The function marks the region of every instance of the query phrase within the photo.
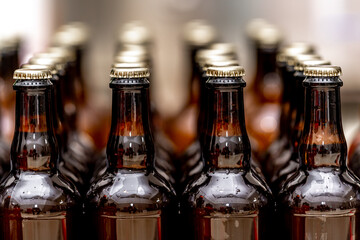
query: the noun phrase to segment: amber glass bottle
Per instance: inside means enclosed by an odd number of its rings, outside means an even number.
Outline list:
[[[10,173],[0,186],[0,209],[1,239],[12,240],[19,239],[47,239],[80,239],[76,236],[78,211],[80,210],[79,195],[74,185],[61,175],[57,168],[59,156],[58,147],[53,127],[51,96],[52,84],[50,80],[52,76],[48,70],[19,69],[14,72],[16,96],[16,112],[15,131],[11,149],[11,160],[12,164]]]
[[[172,223],[175,219],[168,219],[171,201],[174,196],[172,188],[154,169],[153,165],[154,159],[154,148],[149,121],[149,105],[147,93],[149,72],[147,68],[118,69],[113,67],[110,75],[111,79],[110,86],[113,90],[112,123],[107,148],[107,157],[108,167],[106,173],[98,180],[94,182],[89,191],[85,203],[85,211],[91,223],[91,233],[88,239],[125,239],[129,240],[170,239],[169,235]]]
[[[291,95],[289,114],[290,114],[289,123],[289,132],[287,137],[288,143],[283,150],[283,155],[277,160],[275,159],[273,163],[274,169],[274,174],[273,174],[269,184],[273,193],[276,194],[280,191],[281,187],[287,178],[291,176],[299,167],[299,157],[298,153],[299,149],[299,145],[304,124],[304,95],[305,91],[302,83],[305,78],[304,73],[304,68],[307,67],[321,65],[329,65],[331,62],[324,60],[310,60],[304,61],[300,60],[296,60],[296,64],[294,67],[294,74],[293,78],[288,80],[294,82],[295,87],[292,92],[292,97]],[[308,56],[306,55],[299,55],[302,56]]]
[[[54,125],[57,136],[58,136],[60,153],[59,168],[60,172],[74,183],[80,192],[83,197],[90,186],[88,184],[92,173],[92,167],[88,160],[92,158],[91,151],[86,148],[86,142],[81,141],[82,138],[75,137],[78,135],[73,128],[70,127],[69,120],[66,118],[64,102],[64,93],[66,86],[67,71],[68,71],[64,57],[56,54],[46,53],[41,53],[30,59],[30,64],[32,65],[36,64],[45,65],[54,65],[56,69],[51,80],[54,86],[53,90],[54,92],[54,106],[56,106],[56,113],[53,117],[58,119],[54,121]]]
[[[278,48],[281,41],[281,34],[277,28],[269,25],[261,28],[255,40],[254,44],[256,48],[256,71],[254,79],[250,85],[248,94],[245,95],[245,107],[247,114],[246,116],[248,124],[247,128],[248,130],[252,146],[253,155],[261,164],[264,159],[264,154],[270,143],[274,140],[278,133],[278,128],[280,113],[280,100],[282,89],[281,81],[279,75],[276,70],[276,56],[278,52]]]
[[[222,59],[222,61],[214,62],[211,57],[203,63],[198,66],[201,67],[200,90],[200,94],[198,106],[199,110],[198,120],[197,125],[197,137],[195,141],[186,150],[179,158],[179,160],[177,168],[176,189],[179,194],[182,194],[186,185],[193,180],[199,174],[200,174],[204,166],[204,163],[202,159],[201,147],[204,146],[206,135],[206,123],[208,116],[208,107],[209,109],[208,100],[209,96],[208,94],[208,90],[205,85],[208,78],[206,72],[207,68],[212,67],[220,67],[235,66],[239,66],[239,62],[236,60],[226,60],[227,58]]]
[[[305,43],[295,42],[281,49],[277,56],[277,70],[281,78],[283,89],[281,103],[281,111],[279,123],[279,133],[276,138],[271,144],[267,150],[264,160],[263,167],[266,178],[267,178],[270,182],[276,171],[276,162],[281,162],[283,156],[290,154],[289,146],[289,141],[288,137],[291,130],[291,125],[290,102],[292,94],[295,88],[295,81],[293,81],[294,70],[293,65],[289,67],[287,63],[289,58],[301,55],[302,54],[310,54],[314,52],[314,48],[310,45]]]
[[[278,231],[280,239],[325,239],[329,240],[348,239],[359,239],[360,181],[348,169],[346,163],[347,148],[342,126],[340,104],[340,88],[343,84],[340,78],[341,72],[340,66],[314,66],[305,68],[304,73],[306,77],[303,83],[305,88],[305,117],[304,128],[299,147],[300,169],[287,180],[280,194],[279,199],[281,223]]]
[[[205,167],[201,175],[187,187],[183,196],[182,212],[185,218],[183,222],[187,235],[185,239],[265,239],[270,237],[267,227],[266,219],[269,205],[272,200],[270,190],[257,174],[251,170],[250,161],[251,149],[245,126],[243,98],[243,89],[246,83],[242,78],[244,71],[243,67],[235,66],[233,67],[209,67],[207,71],[208,79],[206,84],[209,88],[209,110],[207,124],[206,142],[202,150]]]

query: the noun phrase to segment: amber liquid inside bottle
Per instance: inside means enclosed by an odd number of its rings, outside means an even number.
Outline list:
[[[306,86],[305,103],[306,107],[304,129],[300,144],[300,169],[287,180],[279,197],[281,217],[283,226],[286,226],[285,231],[281,231],[281,239],[359,239],[359,205],[360,201],[359,194],[359,180],[347,169],[346,162],[347,149],[341,121],[339,83],[335,77],[316,81],[305,80]]]
[[[12,171],[2,183],[0,190],[1,203],[0,208],[1,239],[12,240],[28,240],[39,239],[43,240],[78,239],[77,233],[78,229],[79,205],[78,206],[79,195],[74,186],[58,173],[57,167],[58,155],[58,148],[53,129],[50,100],[51,94],[48,86],[38,89],[28,89],[14,84],[17,88],[16,99],[16,127],[11,149]]]
[[[258,175],[251,170],[250,163],[250,145],[245,128],[242,89],[244,82],[240,79],[224,79],[224,83],[228,80],[234,84],[230,87],[225,85],[211,85],[211,77],[206,84],[211,87],[209,101],[210,106],[207,121],[206,142],[202,149],[203,158],[205,162],[205,167],[201,175],[188,186],[184,194],[183,207],[184,220],[189,235],[183,237],[187,239],[266,239],[267,232],[265,223],[266,207],[271,201],[271,196],[266,185]]]
[[[112,126],[107,147],[107,155],[108,167],[104,175],[92,184],[85,203],[85,210],[92,222],[92,228],[93,232],[89,235],[89,239],[118,239],[141,240],[149,239],[154,240],[167,239],[170,221],[175,219],[167,219],[167,213],[170,200],[170,189],[166,182],[153,168],[154,150],[149,122],[147,89],[148,81],[143,78],[144,83],[136,86],[117,84],[115,79],[112,84],[113,92]]]

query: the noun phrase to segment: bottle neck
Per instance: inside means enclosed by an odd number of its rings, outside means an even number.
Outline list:
[[[67,124],[64,118],[65,114],[64,113],[62,94],[62,88],[63,78],[64,77],[59,74],[55,74],[57,75],[53,75],[53,77],[51,81],[53,84],[51,99],[51,104],[53,107],[53,120],[54,130],[58,141],[59,149],[63,151],[66,151],[67,147],[68,133],[68,129]]]
[[[286,66],[282,66],[279,70],[281,73],[281,77],[283,85],[283,91],[281,108],[280,125],[280,129],[279,136],[284,137],[288,137],[288,134],[290,130],[290,126],[291,116],[290,112],[291,102],[293,98],[292,97],[292,93],[294,93],[295,89],[296,89],[294,77],[294,71],[288,71],[287,67]]]
[[[111,128],[107,148],[107,156],[110,169],[147,169],[152,168],[154,153],[154,147],[150,128],[149,111],[148,92],[146,88],[126,89],[117,88],[113,89],[112,112],[112,119]]]
[[[207,124],[207,137],[203,153],[206,163],[208,169],[249,169],[250,153],[251,149],[249,140],[245,126],[244,112],[243,93],[243,88],[238,86],[234,88],[224,87],[209,88],[209,104]]]
[[[266,102],[278,102],[281,92],[278,87],[281,87],[281,81],[279,76],[276,70],[276,64],[277,46],[266,47],[258,46],[257,51],[257,63],[255,79],[253,83],[253,88],[256,93],[260,98],[261,101]]]
[[[305,90],[302,83],[305,78],[302,71],[296,71],[294,74],[295,90],[293,100],[290,105],[290,114],[291,118],[290,125],[290,134],[289,138],[292,146],[292,150],[294,155],[298,156],[299,147],[301,136],[304,126],[304,118],[305,120],[304,114],[305,110],[304,106],[305,98]]]
[[[334,84],[332,85],[322,86],[316,85],[318,86],[311,85],[305,88],[305,118],[303,134],[302,134],[300,146],[300,156],[302,167],[311,168],[327,166],[342,167],[346,167],[346,162],[347,148],[342,126],[340,103],[340,87]]]
[[[52,111],[50,103],[51,99],[51,90],[48,88],[43,88],[41,89],[35,89],[17,90],[16,95],[16,110],[15,131],[11,147],[11,153],[12,169],[19,169],[25,171],[43,171],[54,170],[57,168],[58,154],[58,147],[54,132],[53,125]]]

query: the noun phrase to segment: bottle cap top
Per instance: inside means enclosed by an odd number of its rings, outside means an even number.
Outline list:
[[[89,32],[88,28],[84,23],[78,22],[74,22],[64,25],[63,24],[55,34],[53,38],[53,44],[56,46],[61,46],[78,47],[83,45],[88,41],[89,37]]]
[[[301,60],[296,63],[294,67],[295,71],[304,71],[304,68],[307,67],[321,65],[329,65],[331,64],[330,61],[326,60],[318,59],[320,60]]]
[[[338,66],[327,65],[324,65],[320,66],[313,66],[305,67],[304,70],[304,75],[310,77],[334,77],[341,76],[342,74],[341,68]]]
[[[35,64],[24,64],[19,67],[22,69],[31,69],[46,70],[50,70],[50,71],[52,75],[57,74],[57,70],[55,66],[56,65],[51,64],[47,65]]]
[[[255,39],[257,35],[259,30],[264,26],[268,24],[269,24],[265,19],[259,18],[255,18],[251,20],[246,24],[246,33],[251,39]]]
[[[209,77],[241,77],[245,75],[245,71],[243,67],[241,66],[225,66],[223,67],[211,67],[207,68],[206,72],[206,76]]]
[[[52,78],[52,74],[51,74],[50,70],[46,69],[16,69],[13,76],[14,79],[48,79]]]
[[[301,54],[310,54],[315,52],[315,47],[312,45],[308,43],[304,42],[294,42],[287,45],[280,50],[277,56],[277,62],[286,62],[289,56],[293,56]]]
[[[142,22],[138,21],[133,21],[125,24],[120,31],[118,36],[118,40],[120,43],[127,44],[141,44],[139,45],[145,44],[149,44],[151,41],[151,34],[149,30]]]
[[[47,65],[53,65],[56,67],[57,71],[62,71],[65,69],[65,65],[64,58],[59,56],[54,55],[49,53],[42,53],[40,54],[36,54],[34,57],[30,58],[29,62],[30,64]]]
[[[117,62],[112,64],[112,68],[147,68],[149,67],[147,63],[145,62]]]
[[[262,25],[257,32],[254,39],[260,46],[265,47],[270,47],[278,45],[281,41],[283,37],[281,31],[275,26],[271,24],[264,24],[266,25]]]
[[[200,47],[208,45],[213,42],[214,42],[215,39],[217,34],[215,28],[207,23],[206,21],[202,20],[192,20],[185,25],[183,35],[184,40],[190,45],[196,47]]]
[[[206,71],[209,67],[221,67],[236,66],[240,66],[239,62],[236,60],[230,60],[220,61],[206,60],[208,61],[204,62],[204,67],[203,65],[202,69],[205,73]]]
[[[146,78],[150,76],[149,68],[112,68],[110,73],[110,77],[113,78]]]
[[[142,56],[131,56],[119,55],[115,57],[114,62],[117,63],[131,63],[144,62],[148,62],[148,59],[146,57]]]
[[[298,54],[296,55],[288,56],[286,62],[288,66],[295,66],[299,61],[312,60],[318,60],[322,57],[316,54]]]
[[[69,48],[62,46],[54,46],[49,48],[48,47],[47,52],[48,52],[52,54],[56,55],[60,57],[62,57],[68,62],[74,62],[76,58],[75,51],[70,48]]]
[[[232,43],[226,43],[220,42],[218,43],[214,43],[209,46],[209,49],[221,50],[222,51],[225,53],[236,53],[236,46]]]
[[[203,65],[206,61],[221,61],[232,60],[236,60],[236,54],[233,52],[225,52],[221,50],[217,49],[203,49],[196,52],[195,60],[199,65]]]

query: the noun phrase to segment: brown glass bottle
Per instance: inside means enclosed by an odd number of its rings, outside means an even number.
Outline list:
[[[320,65],[329,65],[331,62],[324,60],[309,60],[307,61],[297,60],[296,64],[294,67],[294,74],[293,78],[288,80],[294,82],[295,87],[292,92],[292,95],[290,99],[289,120],[289,132],[287,137],[288,143],[283,150],[279,160],[274,159],[273,163],[274,169],[274,174],[270,180],[269,184],[273,193],[276,194],[279,192],[283,184],[299,167],[299,145],[304,124],[304,96],[305,90],[302,84],[305,77],[303,72],[305,67],[315,66]],[[299,58],[302,56],[308,56],[306,55],[300,55]]]
[[[54,106],[56,106],[56,114],[53,115],[54,119],[54,126],[58,137],[60,153],[59,165],[59,169],[62,174],[70,179],[75,184],[82,196],[84,196],[89,186],[89,182],[93,168],[88,159],[92,157],[91,151],[85,148],[86,144],[81,141],[82,138],[78,138],[78,133],[73,130],[69,125],[69,119],[66,118],[64,102],[64,91],[72,91],[70,90],[65,90],[66,86],[66,79],[68,76],[68,70],[64,58],[59,55],[48,53],[41,53],[30,59],[31,64],[53,65],[57,67],[57,71],[53,73],[53,78],[51,79],[54,85],[53,91],[54,93]]]
[[[252,82],[248,92],[245,96],[245,107],[247,114],[246,116],[248,124],[247,128],[251,142],[253,155],[260,163],[263,163],[265,151],[278,134],[278,129],[280,113],[280,100],[282,89],[281,81],[279,75],[276,70],[276,57],[281,40],[281,36],[278,29],[272,26],[268,26],[263,28],[259,31],[259,35],[254,43],[256,48],[256,71],[254,80]]]
[[[149,72],[147,68],[119,69],[113,68],[110,75],[111,79],[110,86],[113,90],[112,121],[107,150],[107,157],[108,167],[106,173],[90,187],[84,206],[87,217],[91,221],[91,233],[88,239],[121,239],[135,240],[147,239],[170,239],[171,224],[176,220],[168,218],[169,210],[174,195],[171,187],[154,169],[154,149],[149,120],[149,105],[147,93]]]
[[[305,68],[304,73],[306,77],[303,83],[305,88],[305,121],[299,149],[300,169],[287,180],[279,196],[280,215],[279,234],[279,239],[325,239],[329,240],[342,239],[359,239],[360,182],[353,173],[348,170],[346,163],[347,148],[342,126],[340,104],[340,88],[343,84],[340,78],[341,72],[340,66],[316,66]]]
[[[223,58],[222,61],[215,62],[211,58],[207,60],[204,59],[204,63],[198,66],[203,70],[201,70],[199,103],[198,104],[199,112],[197,124],[197,138],[183,154],[179,157],[177,169],[177,174],[176,189],[177,193],[182,194],[187,184],[196,178],[197,175],[200,174],[204,166],[204,164],[201,153],[201,147],[205,145],[206,132],[207,128],[208,110],[211,106],[208,105],[209,98],[208,91],[207,87],[205,85],[208,78],[206,74],[207,68],[212,67],[220,67],[235,66],[239,66],[239,62],[236,60],[225,60],[229,58]]]
[[[272,200],[271,194],[266,184],[250,167],[250,161],[251,149],[245,126],[243,98],[243,90],[246,82],[241,78],[244,74],[243,67],[211,67],[207,69],[208,80],[206,84],[209,89],[209,110],[207,122],[206,143],[202,149],[202,153],[205,165],[201,175],[187,187],[183,196],[182,207],[184,229],[186,229],[184,239],[271,239],[266,221],[267,209]]]
[[[15,110],[15,95],[12,89],[12,85],[13,81],[12,76],[13,72],[18,68],[18,45],[14,42],[10,40],[1,40],[0,43],[0,80],[0,93],[1,115],[1,132],[4,139],[9,145],[13,136]]]
[[[196,126],[197,122],[196,122],[199,110],[198,105],[201,73],[199,71],[196,61],[196,55],[198,51],[209,47],[215,40],[216,36],[216,32],[213,26],[210,25],[204,21],[196,20],[186,24],[184,34],[185,49],[190,69],[189,74],[184,76],[184,84],[187,84],[188,96],[183,108],[179,112],[179,113],[172,117],[164,120],[164,129],[165,135],[172,141],[174,148],[174,153],[176,157],[182,154],[194,141],[197,135]]]
[[[59,156],[58,147],[53,127],[51,96],[52,84],[50,80],[52,76],[48,70],[20,69],[14,72],[16,96],[16,114],[15,131],[11,149],[11,158],[12,164],[10,173],[2,183],[0,187],[0,215],[1,239],[12,240],[39,239],[43,240],[56,239],[79,239],[76,233],[80,207],[79,202],[79,194],[74,185],[61,175],[57,168]]]
[[[299,42],[295,42],[281,49],[280,53],[277,56],[277,70],[280,76],[283,88],[281,104],[281,111],[279,123],[279,133],[277,137],[271,144],[267,150],[265,155],[263,167],[266,178],[271,181],[277,170],[277,162],[283,163],[286,162],[282,160],[283,156],[285,158],[291,154],[290,147],[290,139],[288,138],[292,128],[290,124],[293,120],[293,115],[291,115],[290,110],[291,101],[293,94],[291,93],[295,92],[295,81],[293,80],[294,72],[294,65],[288,66],[287,62],[289,58],[298,56],[304,54],[310,54],[315,50],[312,46],[308,44]]]

